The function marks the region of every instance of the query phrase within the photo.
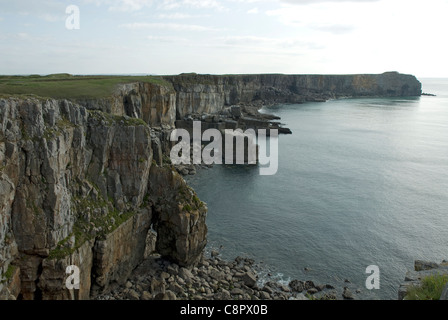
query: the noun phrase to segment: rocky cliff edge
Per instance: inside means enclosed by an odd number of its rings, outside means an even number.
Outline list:
[[[171,144],[168,138],[177,121],[184,121],[190,114],[216,114],[233,105],[251,105],[257,107],[268,104],[316,101],[349,96],[409,96],[421,94],[421,84],[412,76],[395,73],[387,73],[382,75],[358,75],[336,76],[305,75],[301,76],[277,75],[219,76],[189,74],[163,77],[165,84],[135,83],[120,85],[114,94],[107,98],[73,100],[42,98],[31,96],[6,96],[0,99],[0,297],[28,299],[86,299],[106,291],[111,284],[125,282],[131,272],[142,260],[147,249],[145,245],[150,229],[158,233],[154,251],[182,266],[192,266],[199,261],[206,243],[206,206],[166,160]],[[66,268],[72,264],[80,268],[80,290],[70,290],[65,286]]]

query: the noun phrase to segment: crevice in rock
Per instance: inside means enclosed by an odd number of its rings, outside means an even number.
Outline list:
[[[42,291],[40,287],[39,286],[40,277],[42,274],[43,269],[42,264],[42,262],[41,262],[38,267],[37,272],[37,279],[35,280],[35,284],[36,288],[34,294],[34,300],[42,300]]]

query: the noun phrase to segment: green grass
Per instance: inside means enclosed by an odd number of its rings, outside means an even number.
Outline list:
[[[90,117],[94,118],[100,121],[105,121],[110,126],[117,124],[122,122],[124,126],[147,126],[147,124],[144,120],[137,118],[133,118],[122,116],[115,115],[96,110],[88,110]]]
[[[12,278],[16,269],[16,266],[14,266],[10,264],[8,267],[7,271],[3,274],[3,277],[2,283],[4,283],[10,281]],[[0,281],[2,278],[2,277],[0,277]]]
[[[444,275],[436,274],[438,275],[433,275],[423,278],[421,286],[413,286],[408,289],[407,294],[404,300],[439,300],[442,292],[445,286],[448,282],[448,275]]]
[[[87,241],[96,238],[100,240],[104,240],[108,234],[114,231],[125,222],[134,216],[136,212],[134,211],[121,212],[114,208],[112,202],[113,199],[106,200],[100,196],[97,200],[87,197],[74,197],[72,205],[74,210],[79,213],[73,228],[73,232],[67,237],[59,242],[54,249],[50,251],[48,259],[61,259],[73,253]],[[87,211],[91,212],[91,219],[88,221],[84,220],[79,214]],[[95,215],[93,212],[94,209],[104,209],[106,214]],[[73,235],[75,236],[75,243],[71,247],[66,244]],[[93,228],[101,228],[101,231],[93,232]],[[92,182],[93,187],[98,190],[100,189]]]
[[[171,86],[169,83],[156,76],[77,76],[66,74],[52,74],[54,75],[42,76],[35,75],[27,76],[0,76],[0,96],[17,95],[35,95],[39,97],[61,99],[92,99],[105,98],[112,95],[119,84],[140,82]]]

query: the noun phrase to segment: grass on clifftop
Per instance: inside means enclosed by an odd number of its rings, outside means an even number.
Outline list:
[[[26,76],[0,76],[0,95],[34,95],[45,98],[66,99],[91,99],[104,98],[110,96],[119,84],[139,82],[167,85],[168,83],[164,81],[159,77],[153,76],[76,76],[68,74],[54,74],[45,76],[34,75]]]
[[[426,277],[422,279],[422,286],[414,286],[409,288],[406,295],[405,300],[439,300],[443,290],[445,286],[448,282],[448,275],[432,275]]]

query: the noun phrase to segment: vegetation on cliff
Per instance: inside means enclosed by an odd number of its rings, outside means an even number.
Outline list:
[[[439,300],[441,296],[442,292],[444,288],[448,282],[448,274],[435,274],[424,277],[421,281],[421,286],[413,286],[409,288],[406,296],[404,300]]]
[[[35,95],[40,97],[60,99],[95,99],[108,97],[114,93],[117,85],[122,84],[139,82],[163,85],[170,85],[159,77],[151,76],[78,76],[67,74],[53,74],[45,76],[36,75],[24,76],[0,76],[0,94],[9,95]]]

